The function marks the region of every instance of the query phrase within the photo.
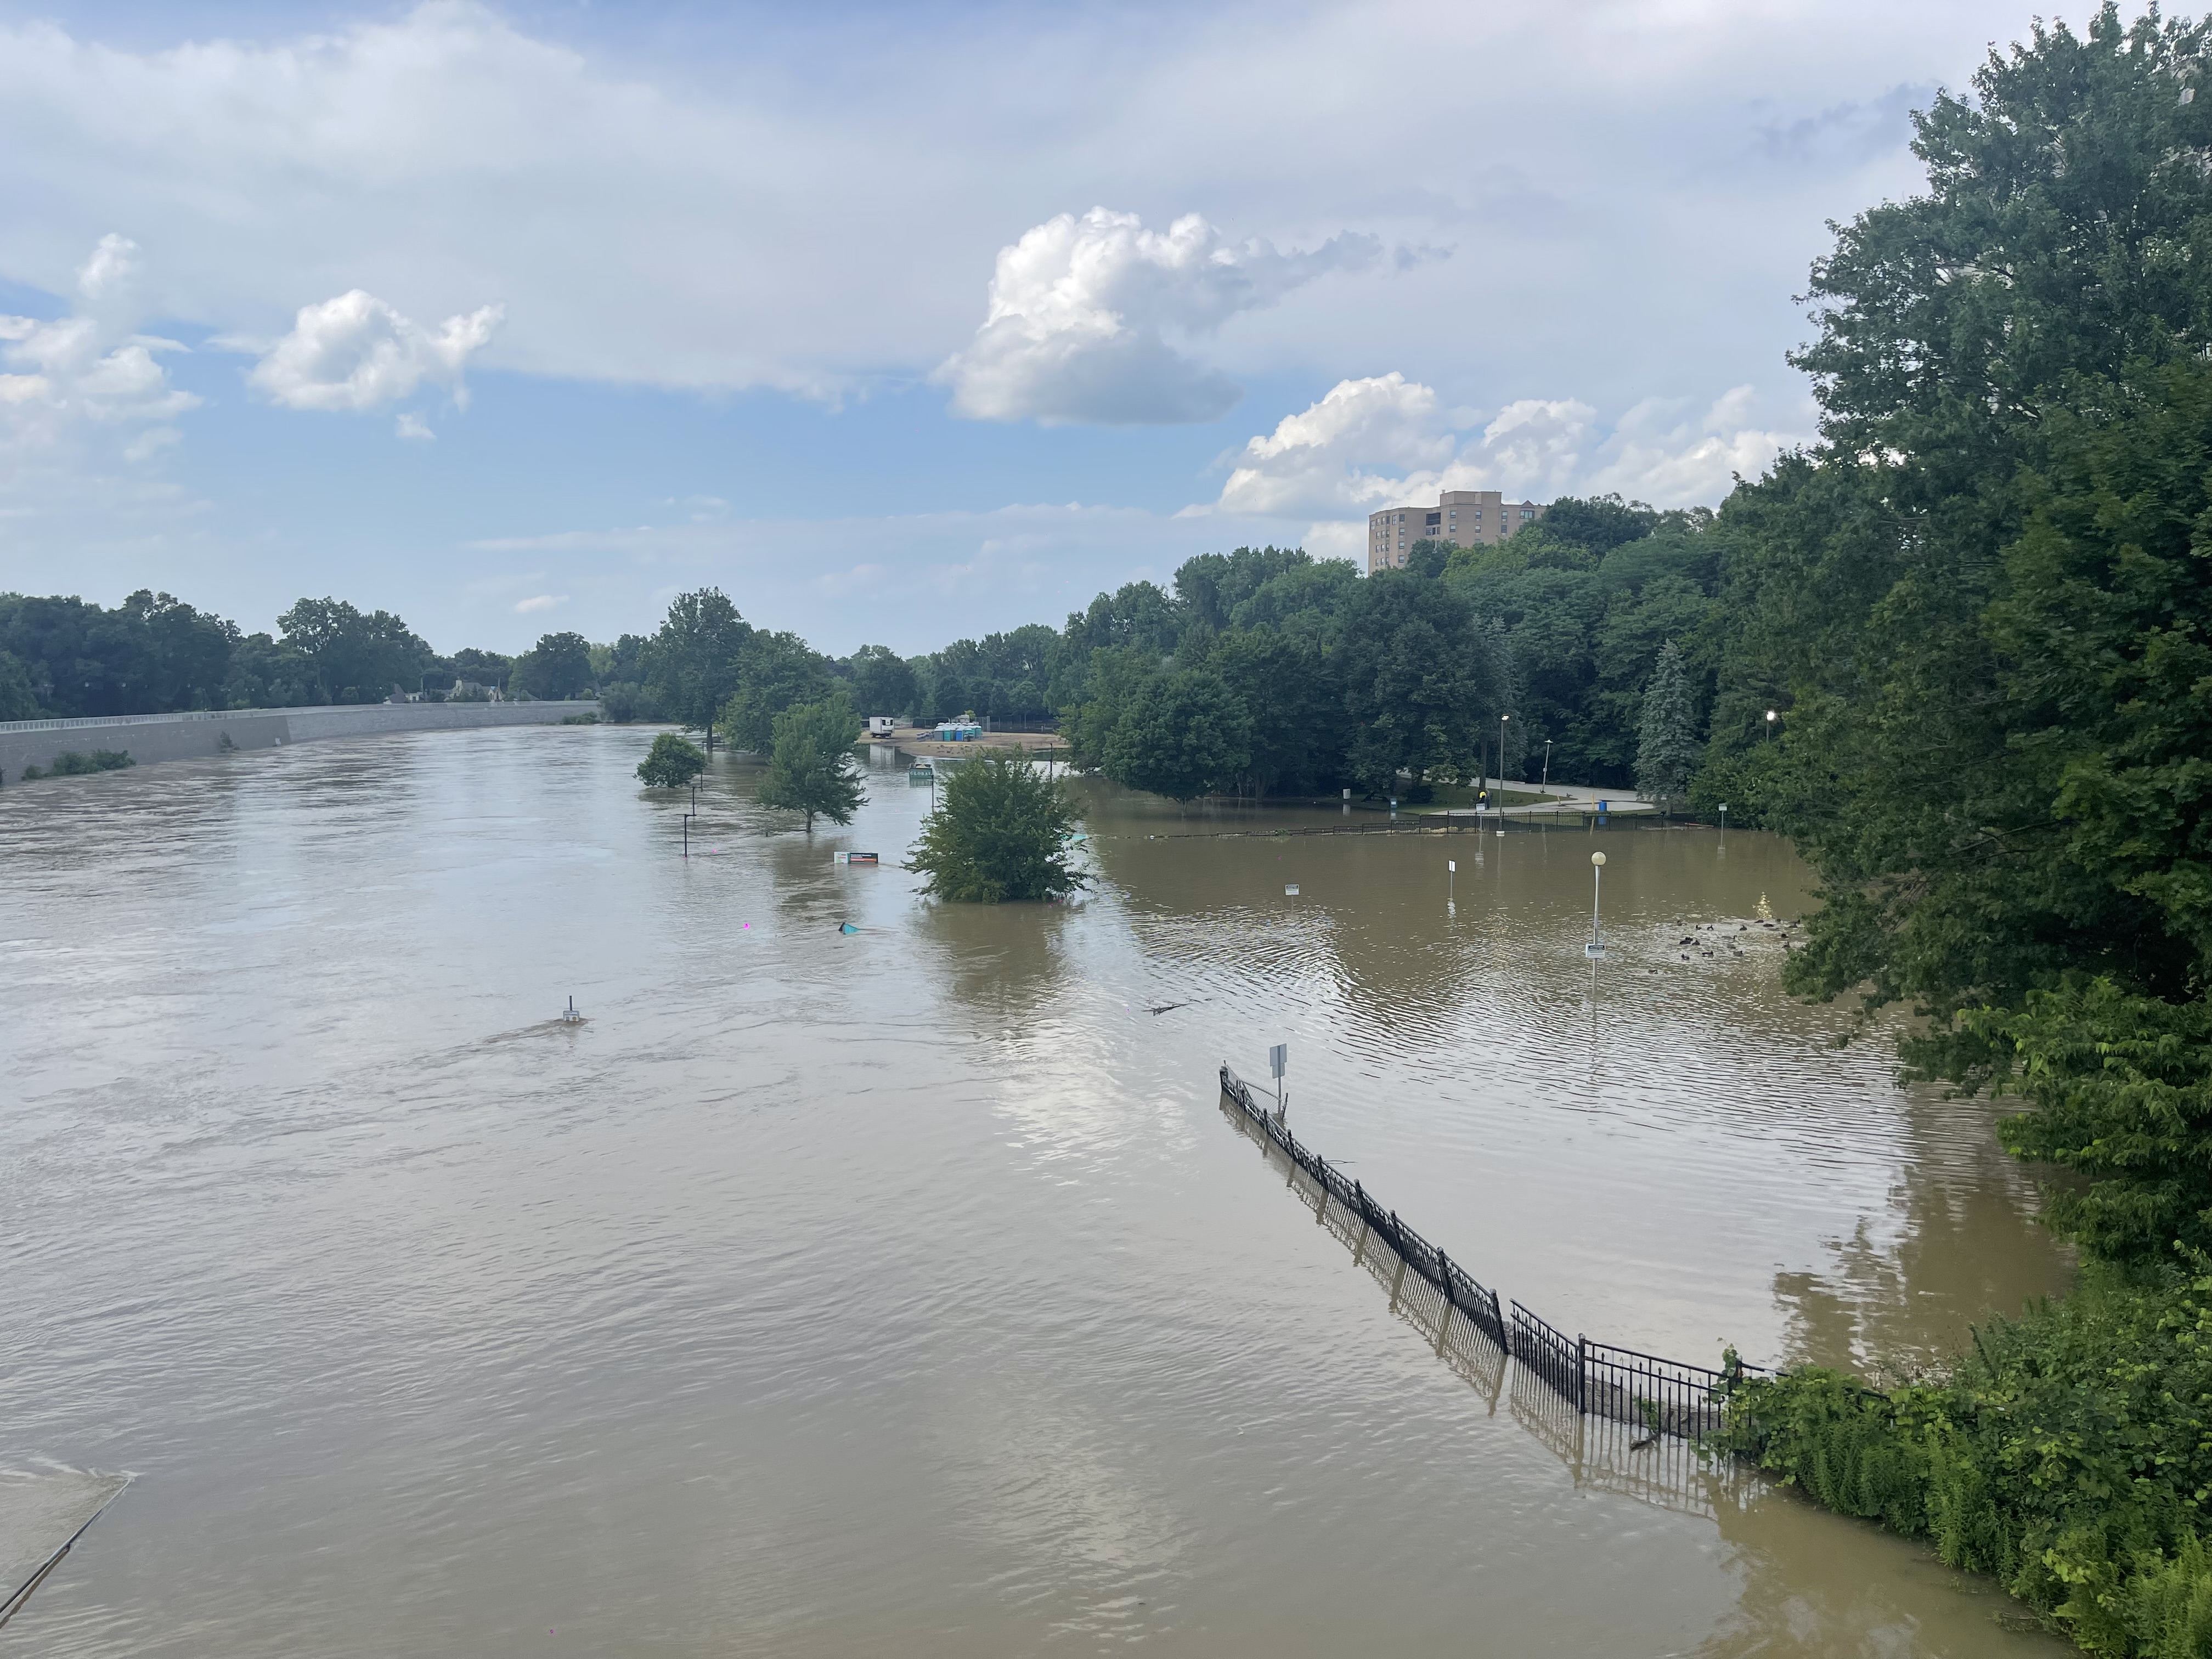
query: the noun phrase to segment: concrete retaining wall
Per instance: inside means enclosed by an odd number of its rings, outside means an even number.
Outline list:
[[[379,704],[114,717],[106,719],[7,723],[0,726],[0,784],[15,784],[27,767],[48,768],[63,752],[121,750],[140,765],[210,756],[232,750],[265,750],[289,743],[399,732],[556,724],[574,714],[598,712],[595,702],[506,703]]]

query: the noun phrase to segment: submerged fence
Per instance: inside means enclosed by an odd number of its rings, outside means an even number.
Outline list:
[[[1440,1353],[1455,1310],[1497,1350],[1500,1366],[1507,1357],[1577,1418],[1593,1416],[1630,1426],[1640,1448],[1664,1436],[1692,1441],[1719,1431],[1729,1387],[1739,1376],[1760,1369],[1738,1364],[1728,1371],[1668,1360],[1578,1335],[1571,1339],[1516,1300],[1506,1316],[1497,1291],[1480,1284],[1352,1179],[1300,1143],[1278,1115],[1256,1100],[1249,1086],[1225,1063],[1219,1073],[1223,1095],[1267,1142],[1314,1182],[1325,1207],[1332,1199],[1361,1228],[1354,1255],[1364,1261],[1370,1235],[1384,1246],[1399,1263],[1391,1286],[1395,1307],[1404,1297],[1403,1275],[1409,1269],[1436,1297]]]

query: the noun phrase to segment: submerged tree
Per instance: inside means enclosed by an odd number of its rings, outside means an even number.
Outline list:
[[[1087,884],[1090,878],[1070,866],[1069,838],[1077,819],[1073,804],[1060,784],[1023,756],[1011,750],[987,750],[952,769],[940,789],[940,809],[929,818],[905,868],[929,875],[922,890],[953,902],[994,902],[1051,899]]]
[[[866,798],[851,750],[860,732],[860,721],[842,692],[818,702],[794,704],[773,717],[770,764],[757,798],[764,805],[804,813],[809,835],[817,813],[841,825],[847,823]]]
[[[1698,736],[1695,705],[1680,649],[1672,639],[1664,644],[1644,698],[1636,765],[1638,793],[1643,797],[1668,803],[1682,796],[1702,757],[1703,746]]]
[[[647,755],[636,769],[636,775],[646,787],[668,788],[683,787],[704,769],[708,758],[697,746],[675,733],[664,732],[656,738]]]

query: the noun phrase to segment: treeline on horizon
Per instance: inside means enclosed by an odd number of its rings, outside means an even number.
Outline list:
[[[1668,641],[1684,641],[1696,710],[1709,702],[1717,558],[1706,509],[1667,512],[1608,497],[1555,501],[1547,517],[1495,548],[1417,543],[1407,569],[1362,577],[1352,564],[1270,546],[1191,558],[1166,588],[1139,581],[1100,595],[1058,629],[1035,623],[909,659],[875,645],[839,659],[816,652],[795,634],[755,628],[714,588],[678,596],[658,631],[594,646],[575,633],[550,634],[520,658],[472,648],[441,657],[395,615],[304,599],[282,617],[277,635],[253,634],[164,593],[137,592],[111,611],[77,599],[0,595],[0,719],[379,701],[396,690],[439,696],[459,680],[540,698],[595,692],[613,720],[667,720],[764,750],[775,714],[842,691],[857,713],[932,721],[971,714],[1003,724],[1060,723],[1080,761],[1130,785],[1176,796],[1408,791],[1498,770],[1501,714],[1506,769],[1518,772],[1542,756],[1559,780],[1624,787],[1633,781],[1644,688]]]
[[[280,617],[277,634],[248,633],[231,621],[163,592],[141,589],[112,609],[77,598],[0,592],[0,720],[122,715],[200,710],[381,702],[395,692],[443,698],[461,684],[480,689],[463,696],[506,695],[556,699],[571,697],[595,683],[606,656],[574,633],[549,634],[520,657],[471,648],[441,656],[392,612],[360,611],[345,601],[302,598]]]

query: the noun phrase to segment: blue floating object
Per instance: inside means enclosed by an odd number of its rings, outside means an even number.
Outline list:
[[[841,924],[840,929],[841,934],[855,934],[860,931],[857,927],[848,922]]]

